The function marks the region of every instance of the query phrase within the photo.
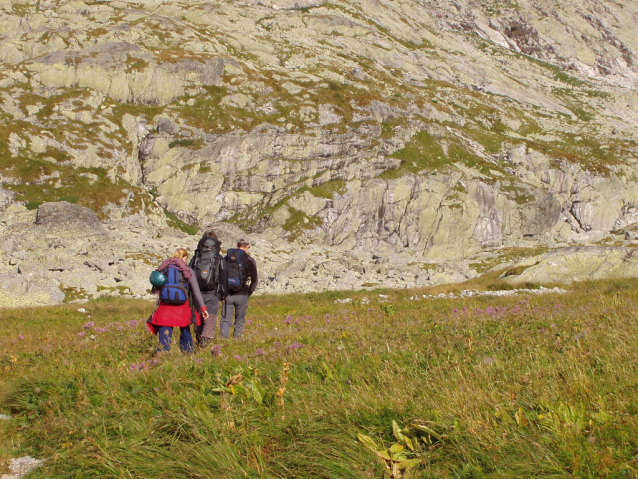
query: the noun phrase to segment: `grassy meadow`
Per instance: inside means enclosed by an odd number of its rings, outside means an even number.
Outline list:
[[[188,356],[179,352],[175,337],[173,353],[155,358],[156,339],[143,324],[153,305],[145,301],[106,299],[83,304],[0,311],[0,412],[12,418],[0,421],[0,474],[8,472],[7,459],[27,455],[46,460],[29,478],[399,478],[638,477],[638,327],[638,279],[574,284],[564,293],[458,297],[461,290],[499,287],[485,281],[420,290],[350,292],[252,297],[244,340],[215,340],[212,346]],[[456,297],[423,298],[452,291]]]

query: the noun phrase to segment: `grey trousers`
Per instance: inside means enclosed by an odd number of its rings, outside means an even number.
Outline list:
[[[248,295],[232,295],[227,297],[222,309],[222,317],[220,326],[221,332],[221,336],[227,338],[230,334],[230,329],[233,324],[233,315],[234,317],[234,328],[233,337],[238,338],[242,336],[248,304]]]
[[[197,343],[201,345],[204,342],[206,342],[215,336],[215,332],[219,307],[219,299],[213,292],[202,292],[202,296],[207,310],[209,314],[209,316],[207,320],[201,322],[200,326],[195,326],[195,332]]]

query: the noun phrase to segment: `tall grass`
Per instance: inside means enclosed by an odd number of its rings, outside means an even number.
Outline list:
[[[563,294],[427,299],[420,295],[463,288],[468,285],[426,291],[409,290],[252,297],[244,340],[216,341],[215,348],[184,355],[178,351],[155,359],[155,340],[142,325],[153,305],[144,301],[100,300],[84,305],[84,313],[71,306],[0,311],[0,366],[4,380],[0,389],[0,413],[12,415],[11,421],[0,421],[0,461],[28,454],[47,460],[31,477],[198,478],[221,477],[305,478],[448,477],[636,477],[638,441],[637,334],[638,284],[636,280],[582,283]],[[400,459],[381,459],[390,446],[412,462],[410,467],[399,469]],[[360,438],[368,436],[382,453],[372,451]]]

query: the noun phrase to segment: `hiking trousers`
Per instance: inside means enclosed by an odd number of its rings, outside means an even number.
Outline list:
[[[200,325],[195,327],[195,334],[198,345],[205,346],[215,335],[219,306],[219,299],[215,293],[211,292],[202,292],[202,296],[209,315],[208,319],[201,321]]]
[[[243,333],[244,325],[248,304],[248,295],[232,295],[227,297],[222,309],[222,317],[220,327],[222,337],[228,338],[230,334],[230,329],[233,324],[233,315],[234,317],[234,328],[233,337],[237,338],[241,337]]]
[[[159,343],[158,352],[170,352],[173,332],[173,327],[167,326],[160,326],[158,329],[158,335]],[[193,351],[193,342],[190,327],[180,327],[180,336],[179,343],[181,351],[189,353]]]

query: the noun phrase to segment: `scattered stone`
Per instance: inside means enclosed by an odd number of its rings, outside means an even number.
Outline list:
[[[19,479],[25,476],[32,471],[38,467],[43,463],[43,460],[36,459],[30,456],[26,456],[19,458],[13,458],[9,460],[9,468],[12,474],[7,478],[3,475],[3,479],[7,479],[11,478]]]

